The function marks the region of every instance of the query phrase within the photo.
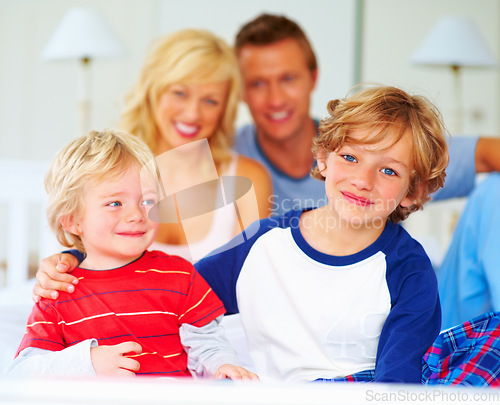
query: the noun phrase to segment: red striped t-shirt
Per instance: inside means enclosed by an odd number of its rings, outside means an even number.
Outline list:
[[[72,294],[61,292],[57,300],[43,299],[35,305],[29,318],[26,331],[17,353],[28,347],[35,347],[47,350],[58,351],[87,339],[94,338],[102,345],[114,345],[128,341],[134,341],[140,344],[143,350],[141,354],[131,356],[140,362],[139,375],[174,376],[190,376],[187,366],[187,356],[180,341],[179,328],[184,322],[201,328],[225,312],[223,304],[201,276],[188,261],[176,256],[170,256],[158,251],[146,251],[141,258],[121,268],[109,270],[97,271],[76,268],[72,274],[80,279],[78,286]]]

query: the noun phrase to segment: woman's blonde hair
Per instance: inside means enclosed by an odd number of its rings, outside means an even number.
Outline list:
[[[361,90],[341,100],[331,100],[327,107],[330,116],[320,122],[319,134],[314,143],[314,154],[337,151],[345,144],[376,144],[382,141],[388,136],[394,137],[392,145],[399,141],[407,130],[412,134],[413,145],[412,152],[412,168],[408,196],[416,201],[409,207],[399,206],[389,217],[390,222],[398,222],[407,218],[410,213],[422,208],[423,204],[430,199],[430,194],[444,185],[445,172],[449,158],[444,125],[440,112],[429,100],[422,96],[411,95],[398,88],[386,86],[373,86]],[[357,139],[350,136],[351,132],[358,129],[371,129],[369,137]],[[316,166],[311,173],[313,177],[325,180]]]
[[[234,126],[241,89],[239,70],[234,53],[224,40],[205,30],[185,29],[164,37],[159,38],[154,44],[144,63],[138,81],[126,98],[125,108],[121,120],[121,128],[133,134],[140,136],[156,155],[157,151],[157,142],[161,135],[154,114],[159,99],[163,92],[170,86],[177,83],[196,84],[203,84],[222,81],[229,81],[229,91],[224,113],[216,131],[208,140],[215,162],[219,164],[230,159],[229,148],[233,145],[234,131]]]
[[[159,188],[160,182],[155,159],[147,145],[139,138],[123,131],[105,130],[101,132],[94,131],[73,141],[59,152],[54,160],[45,177],[45,188],[48,196],[47,213],[48,222],[62,246],[72,247],[84,252],[84,247],[79,236],[65,230],[62,224],[63,219],[85,214],[85,209],[83,202],[84,186],[93,181],[112,180],[122,174],[133,165],[137,165],[139,169],[145,170],[148,175],[152,177]]]

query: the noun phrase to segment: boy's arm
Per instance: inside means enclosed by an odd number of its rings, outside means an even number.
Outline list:
[[[188,368],[198,376],[207,377],[211,377],[215,375],[223,365],[231,365],[235,366],[244,373],[253,374],[242,368],[235,352],[226,338],[224,329],[220,324],[224,316],[220,316],[209,323],[201,327],[197,327],[190,324],[182,324],[179,331],[182,344],[188,355]]]
[[[441,314],[439,298],[437,290],[437,280],[430,263],[421,260],[405,264],[421,271],[414,271],[404,276],[391,287],[391,295],[397,299],[386,320],[382,330],[378,347],[375,371],[375,381],[382,382],[421,383],[422,373],[422,357],[438,335],[440,330],[441,320]]]
[[[134,374],[139,368],[139,363],[135,360],[122,355],[131,351],[140,353],[142,348],[135,342],[124,342],[120,344],[109,346],[98,346],[97,339],[88,339],[62,350],[54,351],[32,347],[28,347],[22,350],[19,354],[7,368],[7,373],[18,376],[85,376],[108,375],[125,376]]]
[[[9,373],[17,375],[39,375],[50,376],[73,375],[84,376],[100,374],[127,375],[133,374],[139,367],[137,360],[122,355],[132,351],[140,353],[142,349],[137,342],[125,342],[110,346],[99,346],[97,340],[90,338],[71,346],[67,347],[65,334],[61,326],[63,322],[60,314],[50,300],[46,300],[34,305],[27,322],[26,331],[21,342],[15,359],[8,368]]]
[[[9,374],[17,376],[65,376],[69,375],[88,376],[95,376],[96,374],[92,365],[90,353],[92,347],[98,346],[96,339],[89,339],[59,351],[53,351],[32,347],[28,347],[20,352],[18,356],[13,360],[6,370]]]
[[[500,137],[490,137],[480,136],[476,144],[475,155],[476,173],[500,172]]]
[[[432,197],[434,201],[442,200],[452,198],[468,196],[475,187],[477,173],[487,173],[496,171],[500,171],[500,137],[474,136],[452,136],[449,143],[449,151],[450,161],[446,171],[446,177],[444,187],[434,193]]]

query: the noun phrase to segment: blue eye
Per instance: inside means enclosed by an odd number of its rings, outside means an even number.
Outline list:
[[[175,96],[176,96],[180,98],[187,96],[185,95],[187,94],[183,91],[177,90],[173,92]]]
[[[387,175],[392,176],[396,175],[396,172],[393,170],[389,168],[385,168],[381,170],[381,172]]]
[[[216,106],[214,105],[218,105],[218,102],[216,100],[212,99],[206,99],[204,100],[206,104],[212,105]]]
[[[346,160],[350,162],[357,162],[356,158],[351,155],[342,155],[342,157]]]
[[[108,204],[109,206],[113,207],[117,207],[122,205],[121,202],[117,201],[113,202],[112,202]]]
[[[264,84],[265,83],[261,80],[257,80],[255,81],[250,83],[250,86],[255,88],[262,87]]]
[[[155,200],[151,199],[147,199],[149,200],[144,200],[141,204],[141,205],[146,206],[153,206],[155,204]]]

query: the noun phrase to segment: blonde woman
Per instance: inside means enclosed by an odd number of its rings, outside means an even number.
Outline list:
[[[238,155],[232,151],[235,121],[241,88],[238,67],[233,50],[224,41],[208,31],[188,29],[160,38],[153,46],[145,61],[137,83],[127,97],[121,124],[121,128],[142,138],[158,158],[162,173],[166,194],[172,194],[198,184],[202,184],[221,176],[241,176],[249,178],[255,190],[237,201],[238,216],[232,205],[217,209],[212,208],[221,205],[208,195],[194,192],[188,197],[205,206],[204,213],[193,218],[183,218],[175,223],[162,223],[154,247],[158,249],[196,261],[238,234],[252,222],[270,214],[272,189],[270,177],[265,168],[254,160]],[[176,206],[181,216],[183,207]]]

